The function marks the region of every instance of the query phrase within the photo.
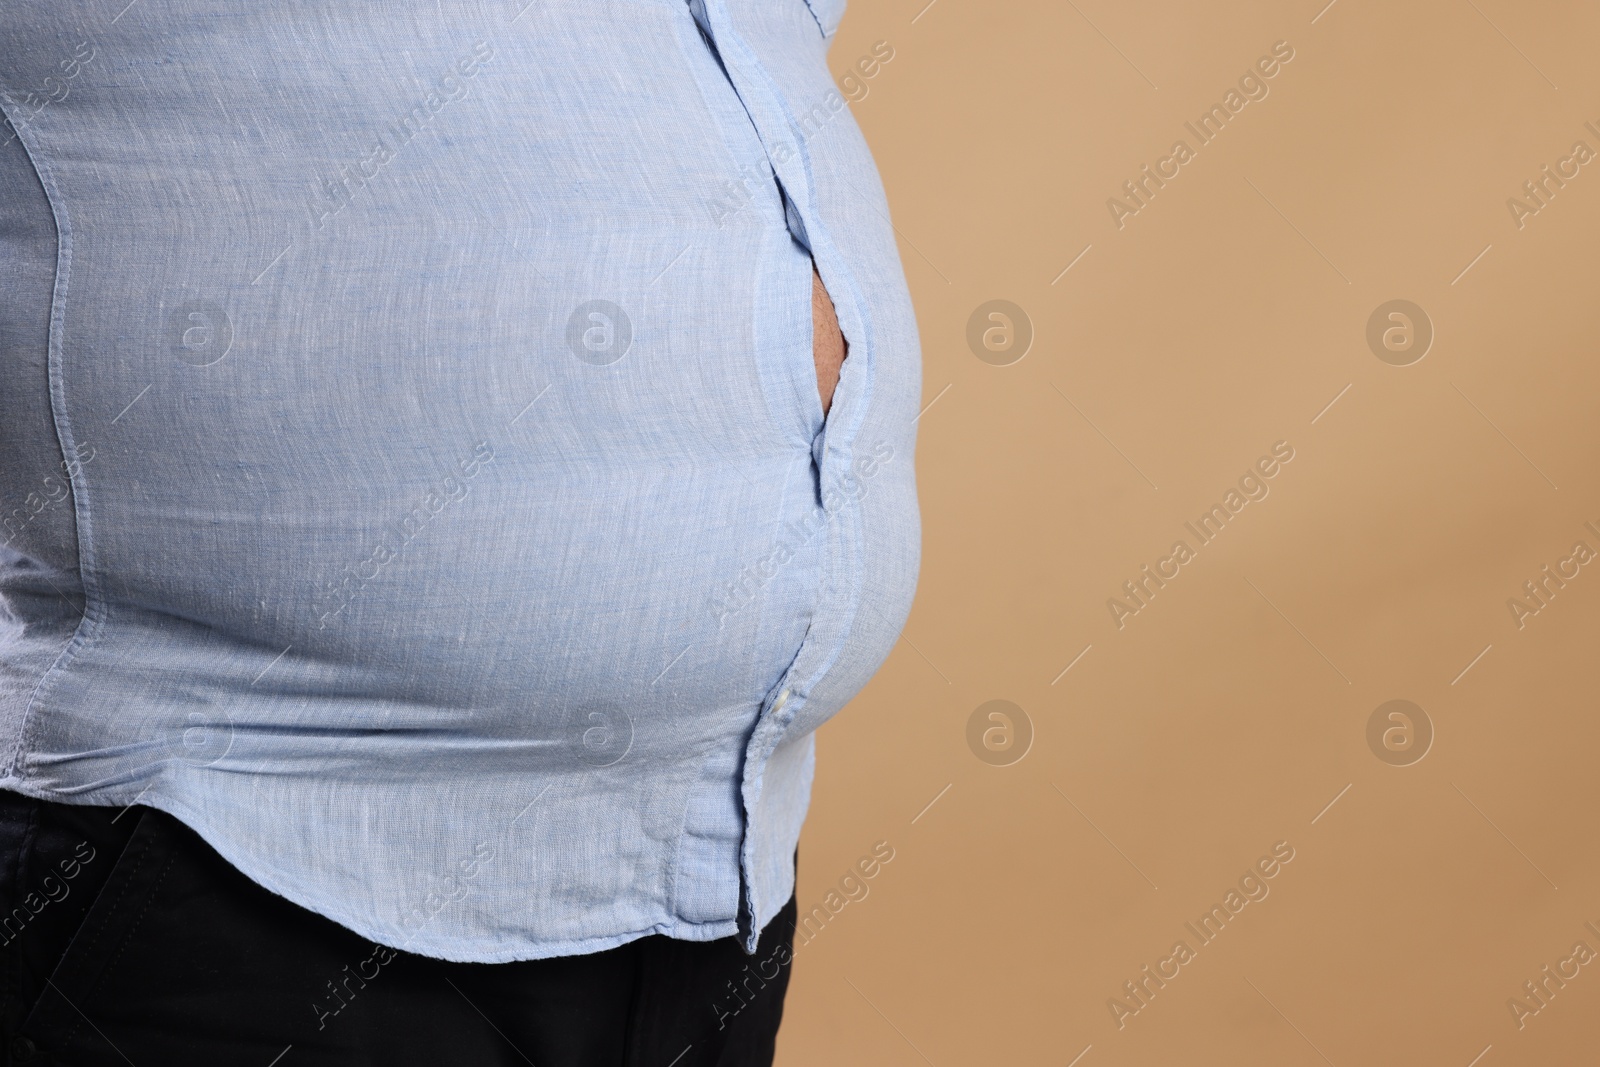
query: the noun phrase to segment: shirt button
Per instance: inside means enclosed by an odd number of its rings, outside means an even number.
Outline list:
[[[779,694],[772,708],[773,712],[780,710],[786,703],[790,697],[792,692],[789,688],[785,688]]]
[[[24,1036],[17,1036],[12,1043],[12,1051],[15,1058],[19,1060],[31,1059],[38,1051],[37,1047],[32,1040]]]

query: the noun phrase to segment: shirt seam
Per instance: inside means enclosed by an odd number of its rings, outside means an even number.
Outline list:
[[[13,106],[7,93],[0,91],[0,112],[12,128],[44,192],[56,230],[57,254],[47,341],[47,375],[51,419],[62,456],[77,455],[76,438],[66,407],[62,354],[66,300],[69,287],[73,249],[73,232],[70,219],[54,177],[54,170],[29,142],[33,134],[24,134],[26,123],[19,127],[12,116]],[[51,683],[97,635],[103,621],[99,591],[92,562],[90,506],[81,464],[68,464],[68,474],[72,489],[76,560],[83,597],[83,612],[72,634],[52,663],[43,671],[28,698],[6,766],[5,778],[16,777],[38,722],[36,712]]]

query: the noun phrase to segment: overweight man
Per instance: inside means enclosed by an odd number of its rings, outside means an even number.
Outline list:
[[[792,947],[796,846],[812,783],[815,730],[859,691],[888,654],[908,613],[919,561],[912,449],[920,392],[919,342],[881,186],[866,145],[824,62],[844,0],[9,0],[0,7],[0,970],[0,1054],[14,1064],[733,1066],[771,1063]]]

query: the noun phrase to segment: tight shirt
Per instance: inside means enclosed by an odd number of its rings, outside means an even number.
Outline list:
[[[653,932],[697,941],[739,934],[747,947],[793,891],[793,853],[809,799],[816,729],[861,689],[891,650],[910,608],[920,553],[912,454],[920,394],[919,341],[882,188],[866,145],[824,62],[841,0],[5,0],[0,28],[0,787],[72,804],[151,805],[180,818],[259,884],[385,945],[446,959],[491,962],[598,951]],[[830,292],[849,353],[825,417],[812,360],[812,268]]]

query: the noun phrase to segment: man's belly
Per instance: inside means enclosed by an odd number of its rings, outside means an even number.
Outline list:
[[[22,62],[66,48],[88,55],[69,95],[19,122],[60,216],[66,264],[56,284],[52,401],[58,431],[83,455],[74,502],[89,621],[48,689],[50,713],[35,722],[41,781],[79,760],[106,761],[102,772],[75,767],[62,781],[116,780],[189,745],[206,761],[225,733],[230,762],[289,767],[309,736],[338,742],[357,775],[409,744],[440,759],[570,760],[559,744],[582,707],[629,708],[638,751],[692,749],[706,739],[686,724],[714,709],[756,709],[796,654],[813,618],[829,541],[814,454],[845,346],[832,314],[813,320],[811,256],[791,237],[759,136],[684,11],[641,0],[610,0],[583,13],[613,27],[584,37],[619,54],[557,57],[494,24],[445,35],[419,23],[408,51],[316,19],[298,48],[262,56],[246,78],[229,43],[289,15],[278,5],[121,25],[118,49],[34,4],[0,20],[29,41]],[[184,63],[138,65],[138,100],[114,95],[126,58],[167,48]],[[620,76],[630,80],[629,110],[588,107]],[[137,714],[109,717],[89,691],[112,692]]]
[[[98,17],[51,0],[0,5],[0,100],[18,140],[1,149],[0,261],[30,264],[31,283],[0,311],[0,440],[28,454],[0,470],[0,493],[27,503],[0,557],[0,719],[11,788],[97,804],[150,803],[180,815],[258,882],[376,938],[479,961],[589,950],[650,929],[729,934],[741,906],[768,918],[782,901],[809,778],[809,733],[857,692],[892,647],[915,587],[918,527],[911,455],[919,393],[916,333],[874,169],[847,111],[814,109],[831,92],[818,25],[802,0],[730,0],[709,5],[725,66],[676,0],[551,0],[525,8],[482,0],[318,6],[288,1],[160,0]],[[482,844],[496,857],[449,910],[434,910],[440,880]],[[841,328],[813,329],[813,254]],[[31,483],[59,469],[72,485],[41,491]]]

